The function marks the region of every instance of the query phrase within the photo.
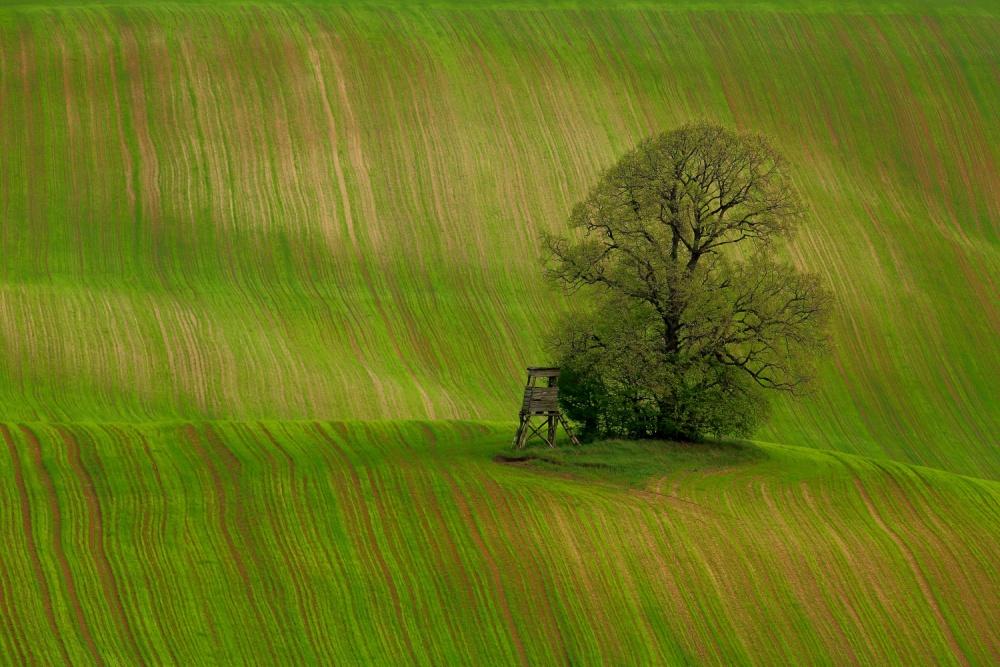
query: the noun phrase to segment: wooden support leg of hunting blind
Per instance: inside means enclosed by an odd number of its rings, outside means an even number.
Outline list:
[[[560,413],[537,415],[532,415],[521,413],[520,417],[519,426],[512,444],[516,449],[523,449],[530,440],[536,437],[542,440],[550,447],[555,447],[558,425],[562,425],[573,444],[578,445],[580,444],[564,416]],[[543,420],[536,425],[532,421],[534,417],[539,417]]]
[[[536,425],[532,423],[532,415],[522,413],[520,416],[520,422],[518,430],[513,443],[517,449],[523,449],[528,441],[537,436],[548,442],[541,432],[546,423],[544,420],[541,424]]]
[[[519,424],[514,440],[512,444],[514,448],[518,449],[522,449],[524,445],[522,441],[524,433],[525,418],[523,414],[519,416]]]
[[[573,444],[579,446],[580,444],[575,435],[570,425],[564,416],[560,412],[559,419],[561,423],[562,423],[563,427]]]

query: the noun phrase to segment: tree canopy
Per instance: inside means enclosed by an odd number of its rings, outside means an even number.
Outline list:
[[[818,277],[779,258],[778,243],[790,238],[807,212],[789,177],[787,162],[769,138],[757,133],[737,132],[712,122],[696,122],[647,138],[603,172],[594,188],[572,209],[571,224],[578,232],[572,236],[543,235],[547,275],[566,291],[590,296],[563,321],[552,337],[553,352],[565,370],[562,391],[565,411],[591,434],[696,438],[704,433],[747,436],[768,417],[765,389],[800,394],[812,379],[819,354],[827,344],[826,330],[831,298]]]

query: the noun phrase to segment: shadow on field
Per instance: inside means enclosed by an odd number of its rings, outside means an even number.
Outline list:
[[[751,442],[730,440],[709,440],[696,443],[653,440],[609,440],[585,444],[580,446],[565,445],[554,448],[540,446],[497,453],[493,458],[494,462],[547,474],[584,480],[597,480],[641,487],[651,477],[678,472],[696,472],[722,469],[762,462],[768,459],[768,454]]]

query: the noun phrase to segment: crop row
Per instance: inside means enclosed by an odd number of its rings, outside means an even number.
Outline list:
[[[511,426],[479,423],[351,422],[215,422],[133,426],[122,424],[0,424],[0,620],[0,660],[9,664],[305,664],[410,662],[416,664],[780,664],[984,664],[1000,661],[997,558],[1000,541],[1000,486],[936,471],[797,448],[762,446],[763,458],[749,465],[657,475],[640,487],[585,483],[492,462],[491,456],[509,443]]]
[[[362,8],[137,4],[129,7],[8,8],[0,10],[0,398],[3,417],[14,420],[116,420],[304,418],[512,418],[524,365],[545,362],[541,339],[549,318],[567,305],[538,279],[537,233],[565,227],[568,210],[613,158],[646,133],[704,116],[772,134],[789,154],[814,215],[787,250],[789,259],[826,277],[836,293],[835,346],[817,393],[803,402],[779,401],[769,440],[903,460],[988,478],[1000,476],[1000,384],[996,380],[1000,303],[1000,102],[996,63],[1000,23],[986,15],[659,11],[639,8],[602,11],[415,8],[385,12]]]

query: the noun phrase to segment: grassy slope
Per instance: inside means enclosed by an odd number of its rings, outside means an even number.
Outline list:
[[[525,364],[542,360],[537,317],[564,304],[536,283],[535,234],[542,228],[561,228],[570,205],[614,156],[647,132],[702,115],[775,134],[794,160],[815,217],[790,250],[797,263],[826,275],[840,296],[834,353],[818,395],[800,403],[780,403],[767,440],[892,458],[979,476],[1000,477],[999,306],[1000,23],[985,3],[954,4],[934,14],[923,5],[883,5],[867,17],[853,5],[774,4],[756,11],[680,11],[685,5],[607,10],[460,10],[437,5],[401,10],[164,5],[0,9],[0,362],[0,416],[13,420],[127,420],[302,418],[512,418]]]
[[[218,423],[186,425],[0,424],[0,620],[0,655],[17,664],[117,664],[293,664],[337,662],[363,664],[639,664],[692,662],[730,664],[988,664],[1000,661],[1000,574],[1000,485],[923,468],[767,444],[750,463],[714,470],[675,469],[637,487],[574,481],[490,461],[511,437],[510,427],[476,423]]]

